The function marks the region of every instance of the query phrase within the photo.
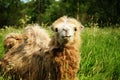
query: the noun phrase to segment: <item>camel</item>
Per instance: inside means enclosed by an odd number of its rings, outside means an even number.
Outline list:
[[[9,37],[15,34],[11,34],[6,37],[4,41],[5,48],[7,48],[7,50],[0,62],[0,66],[2,74],[9,76],[11,76],[11,79],[14,80],[21,80],[19,79],[26,80],[78,80],[77,75],[77,73],[79,69],[80,59],[80,51],[79,51],[81,43],[80,33],[83,28],[83,26],[80,22],[73,18],[70,18],[66,16],[63,16],[56,20],[51,26],[51,28],[53,32],[54,33],[52,38],[50,38],[48,34],[45,30],[38,27],[38,25],[34,25],[28,26],[22,34],[18,34],[23,38],[18,39],[14,39],[11,46],[11,39],[7,37]],[[15,45],[12,44],[15,43]]]
[[[64,16],[60,18],[55,21],[52,25],[52,27],[51,27],[54,32],[54,35],[50,43],[50,45],[51,51],[50,51],[53,56],[53,60],[52,63],[53,67],[52,67],[53,69],[51,73],[51,74],[55,74],[53,75],[51,80],[77,80],[77,79],[76,75],[79,69],[80,59],[80,55],[79,51],[81,43],[80,35],[80,31],[83,29],[83,25],[75,19],[73,18],[71,18]]]

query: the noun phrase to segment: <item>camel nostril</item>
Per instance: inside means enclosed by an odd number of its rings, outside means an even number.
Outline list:
[[[69,30],[63,29],[63,31],[67,32]]]

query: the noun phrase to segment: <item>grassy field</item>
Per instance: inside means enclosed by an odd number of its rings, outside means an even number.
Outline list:
[[[78,74],[78,75],[80,79],[81,80],[120,80],[120,28],[102,28],[104,29],[96,28],[86,28],[82,34],[83,43],[82,45],[82,49],[81,47],[82,52],[81,56],[82,58],[80,66],[80,70]]]
[[[82,41],[82,46],[80,50],[82,52],[81,56],[81,60],[80,69],[78,73],[78,76],[80,80],[120,80],[120,28],[98,28],[94,27],[96,28],[86,28],[82,31],[81,35],[83,42]],[[4,52],[3,44],[3,40],[6,34],[8,34],[10,32],[19,32],[19,33],[23,30],[21,29],[16,29],[9,27],[11,28],[1,29],[0,30],[0,56],[1,58]],[[1,80],[1,76],[0,78]]]

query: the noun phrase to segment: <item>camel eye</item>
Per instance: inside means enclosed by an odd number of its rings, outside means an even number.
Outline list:
[[[55,28],[55,32],[58,32],[58,28]]]
[[[77,31],[77,28],[75,26],[74,31]]]

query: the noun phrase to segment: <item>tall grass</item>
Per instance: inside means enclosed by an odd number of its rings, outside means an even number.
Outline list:
[[[83,43],[82,42],[82,46],[80,50],[82,52],[81,56],[81,60],[80,69],[78,73],[79,80],[120,80],[120,28],[99,28],[95,27],[93,28],[85,28],[82,33],[81,35]],[[2,57],[4,52],[3,44],[3,40],[6,34],[11,33],[9,32],[14,32],[21,33],[22,29],[15,29],[11,27],[3,29],[0,29],[0,57]],[[50,30],[47,27],[47,31],[50,33],[48,34],[52,34]],[[1,77],[0,77],[1,80],[3,78]]]
[[[120,80],[120,28],[104,28],[102,29],[98,28],[94,27],[96,28],[86,28],[82,34],[83,43],[82,46],[81,50],[82,50],[81,58],[80,71],[79,70],[78,75],[80,79],[81,80]]]

